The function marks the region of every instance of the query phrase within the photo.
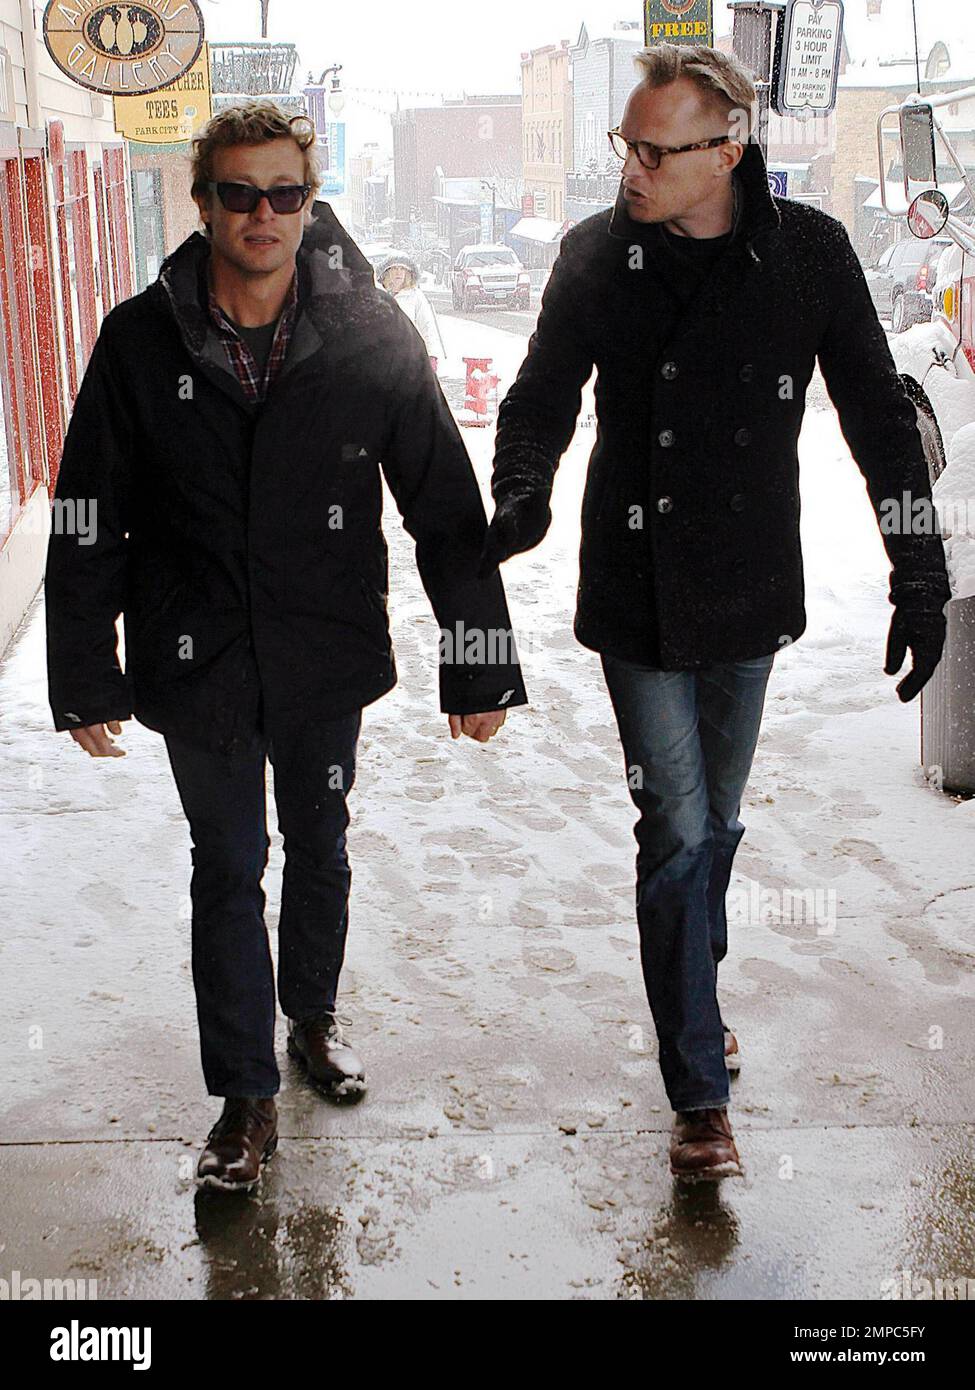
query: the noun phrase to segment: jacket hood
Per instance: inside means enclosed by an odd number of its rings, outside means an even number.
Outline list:
[[[766,162],[758,142],[748,141],[735,173],[742,196],[735,228],[736,233],[742,235],[753,259],[760,263],[760,258],[752,245],[754,238],[761,232],[778,228],[781,222],[781,215],[769,188]],[[637,223],[630,217],[623,194],[622,178],[608,227],[609,233],[614,236],[640,242],[655,234],[656,224]]]
[[[382,276],[389,269],[395,266],[401,266],[413,275],[414,283],[418,285],[420,276],[417,263],[409,254],[396,252],[387,256],[377,265],[375,273],[377,281],[381,281]]]
[[[318,349],[327,336],[340,327],[348,327],[375,316],[382,296],[375,283],[371,264],[336,217],[329,204],[318,199],[312,206],[313,218],[305,230],[296,255],[300,310],[288,356],[289,367]],[[200,232],[194,232],[164,260],[153,289],[169,307],[191,354],[223,372],[233,375],[206,309],[206,278],[210,252],[209,240]]]

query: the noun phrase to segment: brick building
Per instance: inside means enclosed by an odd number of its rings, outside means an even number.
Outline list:
[[[522,103],[519,95],[468,95],[461,99],[444,101],[443,106],[405,109],[393,113],[394,217],[407,223],[413,214],[418,220],[432,222],[436,214],[434,199],[441,178],[475,177],[486,180],[496,188],[499,199],[520,195],[522,175]]]

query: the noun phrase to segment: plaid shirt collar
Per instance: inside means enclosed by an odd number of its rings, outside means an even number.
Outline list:
[[[256,361],[248,344],[239,334],[216,300],[207,275],[207,289],[209,317],[223,343],[228,359],[248,401],[254,404],[263,401],[270,386],[278,374],[285,359],[295,320],[298,301],[297,269],[292,278],[275,333],[262,380]]]

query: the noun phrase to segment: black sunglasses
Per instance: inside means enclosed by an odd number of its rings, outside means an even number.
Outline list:
[[[272,210],[278,214],[289,214],[298,212],[303,206],[311,190],[311,185],[280,185],[267,189],[261,189],[249,184],[234,182],[222,182],[209,181],[207,187],[216,193],[225,209],[237,213],[250,213],[254,211],[262,198],[266,197]]]
[[[638,160],[644,167],[653,170],[659,167],[662,156],[711,148],[729,141],[734,137],[726,134],[678,147],[660,147],[648,141],[628,141],[617,128],[607,133],[612,148],[619,158],[625,161],[629,149],[635,150]]]

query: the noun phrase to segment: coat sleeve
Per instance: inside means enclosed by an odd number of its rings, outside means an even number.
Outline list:
[[[547,500],[550,495],[556,469],[573,436],[581,402],[581,391],[593,371],[594,357],[584,332],[585,319],[578,296],[586,278],[582,257],[570,232],[564,239],[544,291],[535,330],[529,341],[527,356],[499,409],[492,488],[496,502],[512,491],[541,492]]]
[[[915,409],[902,384],[884,332],[872,302],[866,278],[844,227],[837,222],[832,229],[832,258],[827,272],[835,295],[833,311],[819,348],[819,363],[830,396],[838,412],[842,431],[864,479],[891,566],[889,599],[895,604],[905,598],[940,610],[951,597],[943,544],[935,519],[929,475]],[[891,526],[891,519],[903,513],[903,494],[907,493],[912,504],[921,499],[929,526]]]
[[[476,575],[487,526],[485,511],[472,463],[428,358],[424,344],[411,325],[399,317],[394,328],[396,363],[389,427],[382,454],[383,471],[408,533],[415,542],[418,571],[441,630],[439,671],[441,710],[455,714],[481,713],[527,703],[502,581],[497,573],[483,580]]]
[[[435,313],[426,296],[418,288],[417,293],[417,316],[416,325],[423,338],[429,355],[438,357],[443,360],[447,355]]]
[[[106,319],[92,353],[70,419],[57,480],[45,574],[45,601],[49,698],[56,731],[132,717],[131,693],[118,659],[116,621],[124,606],[127,547],[127,504],[131,455],[129,416],[113,370]]]

